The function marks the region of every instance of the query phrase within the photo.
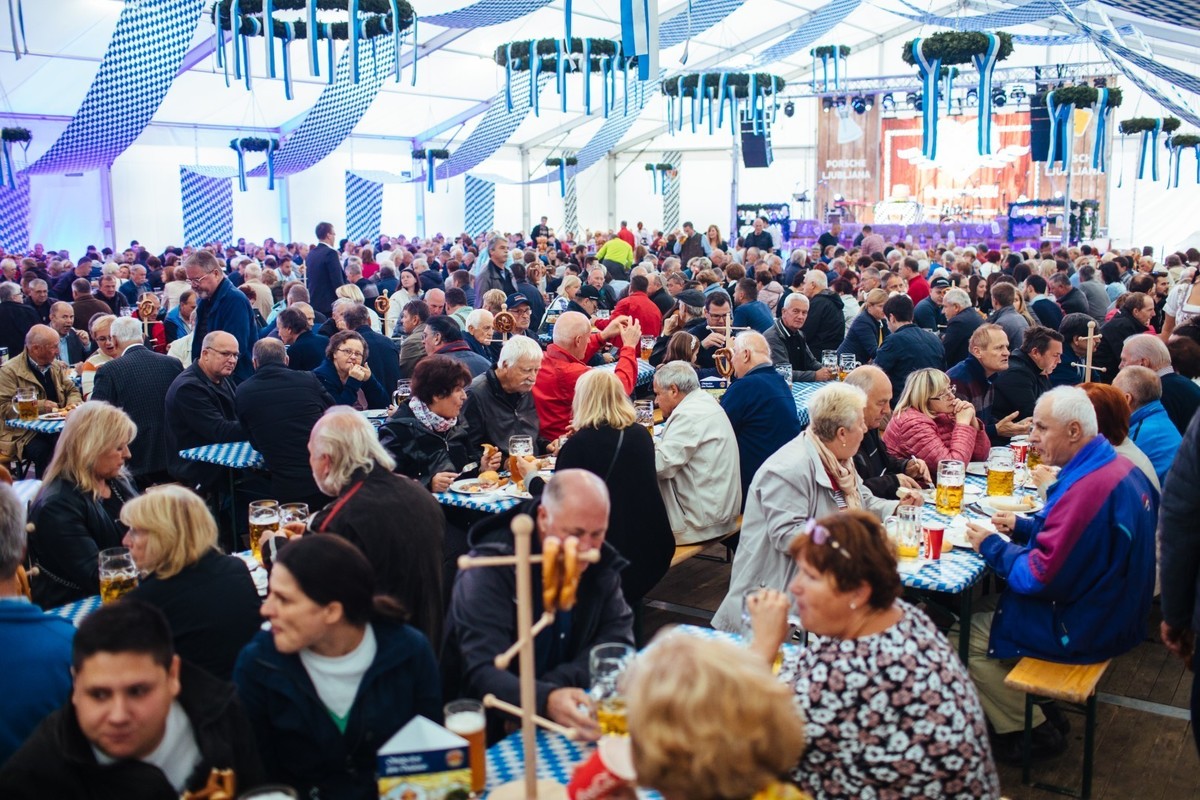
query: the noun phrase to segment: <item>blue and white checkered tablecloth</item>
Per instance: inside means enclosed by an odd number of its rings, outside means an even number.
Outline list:
[[[987,567],[982,556],[972,550],[955,548],[947,553],[943,553],[939,560],[925,560],[918,572],[907,572],[902,569],[901,576],[903,585],[908,588],[949,593],[959,593],[970,587],[981,578]],[[922,520],[934,519],[948,526],[954,522],[954,517],[938,514],[933,505],[926,503],[923,507]],[[961,516],[969,520],[987,521],[988,517],[967,504]],[[987,488],[985,478],[967,474],[966,483],[983,491]]]
[[[497,514],[505,512],[519,504],[523,500],[496,492],[484,494],[461,494],[447,491],[433,494],[439,503],[446,506],[462,508],[489,514]]]
[[[652,383],[655,372],[655,368],[646,361],[638,360],[638,373],[636,383],[636,387],[645,387]],[[602,365],[596,368],[608,371],[615,371],[617,365],[616,362]]]
[[[60,434],[65,424],[65,420],[38,420],[24,421],[16,419],[10,419],[5,421],[8,427],[29,430],[44,434]]]
[[[792,384],[792,391],[801,427],[806,428],[810,423],[810,419],[807,406],[809,400],[814,393],[822,387],[828,385],[828,383],[816,382],[797,382]]]
[[[261,468],[265,463],[262,455],[252,447],[248,441],[239,442],[212,444],[180,451],[180,456],[186,460],[197,461],[215,464],[236,469]]]

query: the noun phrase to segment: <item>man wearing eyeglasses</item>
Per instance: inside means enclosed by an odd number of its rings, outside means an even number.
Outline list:
[[[236,381],[244,380],[254,374],[250,355],[254,343],[258,338],[258,330],[249,300],[225,276],[220,261],[208,250],[199,250],[186,260],[185,269],[190,286],[200,298],[194,316],[195,322],[192,350],[193,362],[199,360],[209,333],[224,332],[232,336],[236,344],[235,351],[239,356],[232,370],[232,378]]]
[[[165,396],[166,417],[170,422],[166,430],[169,471],[172,477],[203,493],[216,487],[222,475],[222,468],[214,464],[185,460],[178,454],[183,450],[211,444],[243,441],[248,438],[236,414],[234,386],[231,377],[239,361],[239,344],[231,334],[215,330],[200,340],[199,352],[192,364],[173,381]]]

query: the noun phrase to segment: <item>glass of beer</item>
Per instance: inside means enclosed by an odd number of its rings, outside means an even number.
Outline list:
[[[922,529],[921,525],[922,507],[918,506],[898,506],[895,515],[887,518],[884,522],[885,530],[889,538],[896,544],[898,558],[916,559],[919,555]]]
[[[828,369],[836,377],[839,372],[839,366],[837,352],[834,350],[823,350],[821,359],[822,367]]]
[[[280,505],[279,515],[281,528],[284,524],[296,522],[306,524],[309,517],[309,506],[305,503],[289,503]],[[285,531],[290,538],[292,534]]]
[[[1015,463],[1012,449],[1005,447],[1001,448],[997,447],[990,450],[986,471],[987,479],[986,495],[991,496],[1010,496],[1014,494]]]
[[[487,778],[486,755],[486,716],[482,702],[470,699],[452,701],[444,706],[445,728],[467,740],[469,747],[469,760],[471,772],[471,788],[472,796],[479,796],[485,791]]]
[[[533,437],[522,435],[508,437],[508,465],[511,481],[521,483],[521,473],[517,463],[518,459],[522,457],[535,455]]]
[[[20,421],[35,421],[38,416],[38,400],[37,389],[30,387],[17,388],[12,402],[14,410]]]
[[[654,431],[654,409],[653,400],[649,399],[637,400],[634,404],[637,424],[642,425],[653,437]]]
[[[790,363],[784,364],[775,364],[774,367],[775,370],[785,381],[790,388],[793,384],[793,369]]]
[[[1030,446],[1028,451],[1026,460],[1027,468],[1031,474],[1036,467],[1040,465],[1042,461],[1041,454],[1037,449]]]
[[[402,379],[397,382],[396,390],[393,395],[393,399],[396,405],[401,405],[408,401],[411,397],[411,381],[407,379]]]
[[[854,369],[856,361],[853,353],[849,353],[840,355],[838,377],[839,381],[844,381],[850,372]]]
[[[115,547],[99,551],[99,585],[102,602],[106,604],[115,601],[138,586],[139,574],[130,550],[124,547]]]
[[[260,545],[262,533],[278,530],[281,523],[280,504],[275,500],[258,500],[250,502],[248,512],[249,534],[250,547],[252,554],[259,563],[263,563]]]
[[[652,336],[642,336],[640,340],[640,348],[641,346],[640,358],[645,361],[649,360],[656,342],[656,338]]]
[[[622,682],[625,671],[635,653],[634,648],[626,644],[612,643],[594,646],[589,655],[590,694],[596,705],[597,718],[602,734],[628,735],[625,701]]]
[[[944,460],[938,462],[935,495],[935,509],[938,514],[950,516],[958,515],[963,510],[963,503],[965,479],[965,462],[954,460]]]

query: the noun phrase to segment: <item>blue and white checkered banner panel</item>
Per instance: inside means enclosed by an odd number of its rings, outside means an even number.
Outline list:
[[[690,11],[686,8],[662,23],[659,32],[659,49],[667,49],[707,30],[730,15],[735,10],[745,4],[743,0],[696,0],[691,6]]]
[[[1194,29],[1200,28],[1200,3],[1196,0],[1173,0],[1169,3],[1158,0],[1104,0],[1103,5],[1119,9],[1161,22]]]
[[[346,236],[355,241],[367,238],[374,238],[381,231],[382,215],[383,183],[368,179],[347,170],[345,176]]]
[[[474,236],[491,231],[494,224],[495,198],[495,182],[467,175],[465,179],[464,214],[464,228],[467,233]]]
[[[198,167],[180,166],[180,181],[184,228],[184,245],[196,247],[215,242],[233,242],[233,176],[235,171],[226,167]]]
[[[669,173],[663,172],[661,178],[664,183],[663,200],[663,231],[673,231],[678,229],[680,224],[680,216],[681,194],[678,174],[674,177],[669,177]],[[664,162],[673,165],[677,174],[681,165],[682,151],[664,151],[663,156]]]
[[[383,82],[393,71],[396,57],[395,48],[390,40],[378,41],[386,37],[377,37],[361,44],[359,51],[359,79],[356,84],[351,78],[352,62],[349,49],[344,50],[337,63],[334,82],[326,86],[300,126],[287,136],[274,158],[276,176],[285,176],[304,171],[319,162],[340,145],[351,132],[375,98]],[[247,174],[253,177],[266,177],[267,169],[264,163]]]
[[[962,17],[937,15],[929,13],[910,3],[900,0],[901,4],[910,9],[912,14],[888,9],[890,13],[932,26],[944,27],[958,31],[973,31],[997,29],[1035,22],[1061,13],[1062,4],[1056,0],[1034,0],[1023,5],[994,12]],[[1067,6],[1074,7],[1083,4],[1089,0],[1063,0]]]
[[[828,4],[818,9],[806,20],[802,26],[780,41],[763,51],[754,63],[759,66],[765,66],[787,58],[813,44],[842,21],[860,5],[860,0],[832,0]]]
[[[0,245],[8,252],[25,252],[29,248],[30,179],[27,173],[18,173],[15,178],[15,188],[9,188],[7,184],[0,184]]]
[[[45,154],[28,169],[33,174],[56,174],[110,165],[140,135],[158,108],[175,78],[202,15],[204,0],[143,0],[125,4],[99,69],[80,107],[65,130]]]
[[[459,29],[482,27],[500,24],[517,19],[542,8],[549,4],[552,0],[479,0],[479,1],[454,11],[431,15],[421,16],[421,22],[434,24],[442,27]]]
[[[563,230],[572,233],[576,233],[580,230],[578,216],[578,203],[576,167],[571,167],[566,182],[566,190],[563,200],[564,209],[563,216]]]

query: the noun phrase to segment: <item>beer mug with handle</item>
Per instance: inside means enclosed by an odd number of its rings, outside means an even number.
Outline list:
[[[13,409],[20,421],[32,421],[38,418],[38,394],[36,389],[31,387],[21,387],[16,390],[12,403]]]
[[[896,514],[887,518],[884,522],[885,530],[889,538],[896,544],[898,557],[903,558],[917,558],[920,550],[922,506],[899,506],[896,510]]]
[[[594,646],[589,655],[590,694],[596,705],[597,720],[603,734],[628,735],[623,680],[626,669],[635,654],[634,648],[626,644],[610,643]]]

